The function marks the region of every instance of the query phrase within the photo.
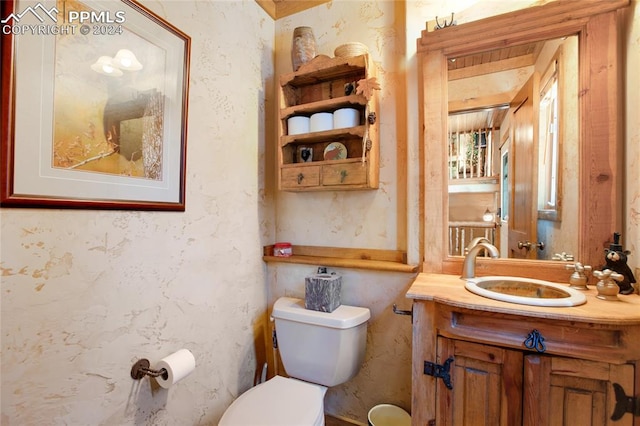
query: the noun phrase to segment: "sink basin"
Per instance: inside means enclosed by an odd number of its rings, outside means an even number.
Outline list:
[[[466,279],[465,288],[475,294],[495,300],[519,304],[549,307],[567,307],[580,305],[586,303],[586,298],[583,293],[568,286],[535,279],[501,276],[489,276]]]

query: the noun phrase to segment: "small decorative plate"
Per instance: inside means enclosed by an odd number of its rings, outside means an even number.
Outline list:
[[[345,146],[341,143],[337,142],[333,142],[326,147],[324,151],[324,160],[339,160],[347,158],[347,150]]]

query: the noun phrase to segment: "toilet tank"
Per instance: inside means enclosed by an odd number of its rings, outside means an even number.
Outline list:
[[[329,387],[346,382],[357,374],[364,360],[366,341],[367,320],[371,317],[368,308],[341,305],[330,313],[305,309],[303,300],[294,298],[282,297],[274,305],[272,315],[275,321],[279,353],[286,372],[289,376]]]

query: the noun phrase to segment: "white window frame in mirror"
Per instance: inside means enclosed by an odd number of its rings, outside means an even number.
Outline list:
[[[564,121],[560,111],[564,111],[561,105],[565,101],[564,97],[563,52],[560,48],[545,71],[541,79],[540,106],[540,122],[539,167],[538,174],[539,180],[538,219],[558,222],[562,220],[562,178],[561,171]]]

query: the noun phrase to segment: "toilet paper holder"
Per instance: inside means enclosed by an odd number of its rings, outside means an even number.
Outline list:
[[[132,367],[131,370],[131,377],[135,380],[140,380],[147,375],[153,377],[161,377],[165,380],[169,379],[168,378],[168,373],[166,369],[162,368],[158,370],[150,369],[150,363],[148,359],[143,359],[138,360]]]

